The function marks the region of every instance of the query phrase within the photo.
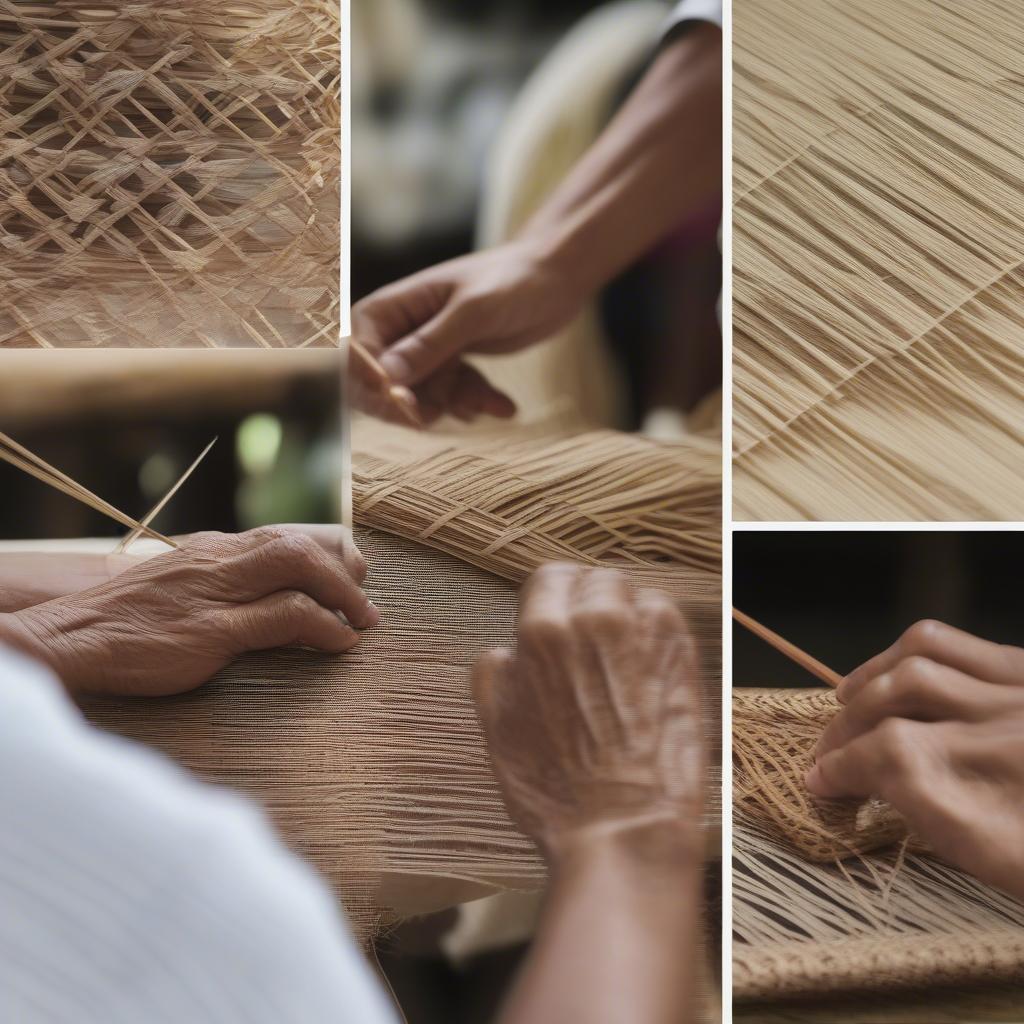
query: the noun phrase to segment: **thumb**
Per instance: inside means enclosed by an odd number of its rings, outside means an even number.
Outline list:
[[[469,330],[465,307],[456,299],[420,328],[386,349],[381,357],[380,364],[395,384],[413,385],[422,381],[445,364],[456,358],[475,340]]]

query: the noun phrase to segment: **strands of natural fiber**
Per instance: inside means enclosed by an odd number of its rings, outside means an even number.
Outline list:
[[[0,293],[0,346],[291,346],[338,343],[339,285],[339,6],[335,0],[242,0],[227,7],[207,0],[158,0],[36,3],[0,0]]]
[[[839,706],[832,691],[736,690],[733,694],[733,899],[734,915],[733,980],[736,999],[752,1000],[856,990],[877,990],[938,984],[972,984],[1024,977],[1024,905],[929,856],[921,844],[909,836],[902,817],[883,801],[827,801],[814,798],[804,789],[804,778],[813,761],[811,750]]]
[[[0,459],[69,496],[141,534],[159,540],[172,547],[177,546],[173,541],[122,512],[37,456],[5,434],[0,431]]]
[[[716,443],[697,438],[668,445],[606,430],[570,436],[507,435],[493,439],[457,440],[415,458],[390,459],[364,451],[355,451],[353,480],[357,522],[447,550],[509,579],[518,580],[544,561],[564,559],[594,564],[617,562],[656,573],[659,565],[696,570],[692,576],[716,581],[720,563],[720,455]]]
[[[927,855],[893,850],[839,863],[811,864],[738,810],[733,828],[733,997],[740,1001],[859,991],[882,991],[943,985],[981,985],[1024,979],[1024,907],[1018,901]]]
[[[734,689],[733,694],[733,807],[810,860],[828,862],[886,846],[905,837],[908,832],[901,816],[879,799],[862,802],[820,800],[811,796],[804,786],[804,777],[813,765],[813,748],[828,723],[841,708],[832,691]]]
[[[833,688],[838,687],[842,680],[841,676],[776,633],[734,607],[732,611],[733,619],[810,673]]]
[[[498,890],[537,890],[546,876],[533,844],[511,824],[493,775],[470,693],[470,668],[484,650],[514,642],[516,586],[460,558],[376,531],[358,530],[355,538],[368,563],[367,592],[382,611],[381,625],[364,633],[358,646],[341,658],[292,649],[244,657],[197,692],[156,702],[91,700],[85,709],[93,722],[160,748],[205,779],[242,789],[262,803],[286,840],[313,863],[333,884],[361,940],[370,938],[395,919],[448,906]],[[702,651],[705,685],[701,705],[706,736],[718,736],[720,596],[685,595],[690,625]],[[718,772],[709,769],[707,827],[713,834],[718,817]]]
[[[261,801],[288,842],[312,861],[334,885],[360,937],[366,941],[397,918],[437,909],[494,891],[538,889],[545,873],[534,847],[508,820],[474,710],[469,684],[470,668],[485,650],[514,643],[517,589],[514,583],[553,555],[585,563],[618,565],[636,585],[659,586],[682,601],[702,657],[701,712],[710,766],[719,764],[713,747],[720,732],[720,594],[717,573],[669,561],[665,554],[667,524],[690,519],[674,516],[667,493],[634,480],[614,489],[622,454],[655,470],[651,479],[673,480],[662,446],[617,434],[579,438],[578,455],[566,441],[509,439],[505,470],[491,456],[493,443],[464,438],[461,462],[453,441],[435,461],[408,459],[410,475],[442,512],[388,505],[385,492],[399,494],[404,482],[391,463],[360,456],[354,515],[359,524],[380,516],[425,539],[411,540],[361,526],[355,538],[368,563],[367,593],[383,612],[380,625],[364,633],[358,646],[341,658],[293,649],[245,657],[198,691],[144,706],[132,701],[90,700],[87,712],[96,723],[155,745],[208,780],[236,786]],[[528,510],[517,507],[544,480],[558,505],[537,501],[536,543],[493,544],[512,520],[525,538],[534,526]],[[713,839],[719,817],[719,770],[709,767],[706,833]],[[719,525],[717,508],[699,535],[710,539]],[[698,467],[710,462],[699,448],[689,454]],[[438,516],[433,530],[420,522],[427,514]],[[668,550],[684,548],[684,538],[676,537]],[[692,477],[703,487],[704,469]]]
[[[893,6],[880,0],[747,0],[736,10],[734,90],[734,512],[738,519],[1017,519],[1024,504],[1024,484],[1018,471],[1024,448],[1024,202],[1024,149],[1006,143],[1005,125],[1021,121],[1024,101],[1016,82],[1024,25],[1012,0],[980,0],[967,6],[915,0]]]
[[[115,549],[115,553],[125,553],[148,526],[164,508],[193,473],[219,439],[215,437],[204,449],[194,461],[151,510],[147,513],[136,527],[126,535]]]

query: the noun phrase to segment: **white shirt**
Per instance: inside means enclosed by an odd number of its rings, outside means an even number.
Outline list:
[[[719,28],[723,28],[723,0],[681,0],[675,5],[666,28],[666,33],[683,23],[689,21],[706,21],[716,24]]]
[[[0,646],[0,1020],[28,1024],[187,1024],[213,1022],[394,1024],[396,1018],[323,882],[304,863],[287,851],[253,805],[226,790],[203,785],[154,752],[89,727],[46,670]]]

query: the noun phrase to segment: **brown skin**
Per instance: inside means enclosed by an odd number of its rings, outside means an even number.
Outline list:
[[[357,401],[370,413],[398,419],[385,395],[388,383],[410,387],[421,418],[426,423],[447,412],[467,421],[483,413],[508,419],[516,410],[511,401],[461,358],[466,353],[511,354],[550,337],[577,316],[588,299],[721,190],[721,31],[711,24],[698,24],[667,45],[607,130],[512,242],[435,266],[386,287],[362,300],[353,310],[353,336],[379,359],[390,380],[383,381],[358,359],[351,363]]]
[[[0,615],[0,638],[49,664],[71,693],[158,696],[193,690],[244,652],[300,643],[330,653],[343,653],[359,641],[355,630],[375,626],[380,614],[360,588],[366,565],[342,530],[267,527],[238,535],[203,533],[186,538],[178,549],[140,562],[98,585]]]
[[[849,675],[836,693],[844,707],[825,730],[816,752],[816,764],[807,777],[808,790],[822,798],[883,797],[903,814],[912,830],[927,842],[939,856],[985,881],[1024,899],[1024,649],[989,642],[939,622],[922,621],[909,628],[894,645]]]
[[[668,597],[654,592],[634,592],[619,573],[554,563],[535,574],[521,592],[516,650],[493,651],[478,664],[473,687],[494,766],[511,816],[537,843],[550,869],[550,882],[539,932],[500,1017],[503,1024],[558,1022],[680,1024],[694,1013],[694,965],[697,958],[701,873],[700,819],[703,803],[703,749],[698,720],[698,674],[696,650],[683,618]]]

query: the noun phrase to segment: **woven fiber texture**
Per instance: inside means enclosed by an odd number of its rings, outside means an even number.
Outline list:
[[[977,0],[968,4],[929,0],[740,0],[734,7],[734,513],[739,519],[912,520],[1018,519],[1024,506],[1024,485],[1019,470],[1024,443],[1024,151],[1006,131],[1024,118],[1024,96],[1018,84],[1024,25],[1016,0]]]
[[[733,690],[733,808],[809,860],[828,862],[885,847],[905,838],[908,832],[901,816],[886,803],[873,799],[858,804],[847,801],[830,801],[813,798],[802,783],[813,762],[812,750],[826,725],[840,709],[833,690],[810,691],[753,689]]]
[[[125,346],[132,347],[337,345],[339,319],[340,15],[337,0],[244,0],[228,5],[202,0],[155,0],[34,3],[0,0],[0,338],[0,346]]]
[[[694,570],[691,584],[702,591],[719,585],[720,557],[721,462],[719,442],[696,437],[680,443],[659,443],[609,430],[546,436],[531,429],[468,441],[456,438],[441,444],[420,442],[409,434],[410,454],[379,455],[365,448],[354,452],[354,494],[358,517],[367,524],[458,553],[463,558],[517,580],[545,561],[564,559],[594,564],[622,562],[640,573],[663,564]]]
[[[943,985],[979,986],[1024,979],[1024,908],[1017,900],[923,854],[902,855],[898,850],[834,864],[813,864],[756,826],[739,811],[733,823],[733,984],[735,1000],[763,1000],[858,991],[876,992]]]
[[[740,1000],[765,1000],[853,991],[880,991],[943,984],[972,986],[1024,978],[1024,905],[933,858],[909,839],[900,816],[881,802],[852,803],[812,800],[803,787],[803,777],[811,762],[811,747],[838,707],[833,691],[741,690],[734,691],[733,972],[734,996]]]
[[[381,501],[362,507],[366,494],[380,494],[381,480],[370,475],[362,456],[356,497],[357,541],[368,562],[367,592],[382,611],[382,621],[348,654],[336,658],[294,649],[246,657],[195,693],[155,702],[91,701],[86,711],[94,722],[162,749],[207,780],[232,785],[260,800],[287,841],[329,878],[364,941],[396,919],[497,891],[539,889],[545,874],[534,847],[509,821],[489,764],[468,685],[470,667],[485,649],[512,642],[518,580],[550,557],[544,510],[537,510],[538,545],[494,543],[504,535],[505,521],[481,515],[471,495],[490,501],[503,486],[513,508],[520,478],[510,469],[503,485],[487,461],[479,462],[476,478],[439,467],[431,487],[422,472],[418,484],[438,500],[464,489],[462,504],[429,531],[409,511],[403,530],[426,539],[407,539],[368,523],[386,507]],[[589,489],[598,464],[582,462],[576,495],[560,494],[561,557],[621,566],[636,584],[661,587],[682,603],[702,652],[702,713],[706,737],[720,732],[720,595],[717,574],[665,560],[656,531],[630,530],[624,512],[637,499],[633,487],[620,487],[618,504],[611,496],[602,503],[606,526],[591,521]],[[660,447],[621,437],[622,450],[632,451],[668,489],[676,480],[663,472]],[[719,818],[719,772],[711,768],[706,829],[712,837]],[[551,451],[562,442],[524,441],[512,465]],[[653,486],[636,508],[640,517],[665,495]],[[595,555],[610,528],[620,541],[604,560]],[[516,521],[525,532],[531,521],[525,512]],[[475,525],[460,532],[461,519]]]

